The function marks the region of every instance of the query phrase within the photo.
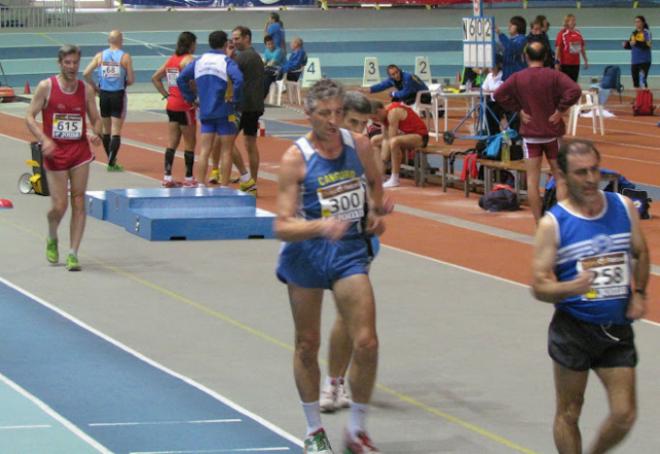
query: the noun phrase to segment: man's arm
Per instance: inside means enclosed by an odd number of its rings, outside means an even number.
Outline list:
[[[587,293],[589,289],[594,276],[592,272],[584,271],[577,276],[575,280],[559,282],[554,272],[555,261],[557,251],[555,223],[551,216],[545,215],[539,223],[534,242],[534,253],[532,266],[533,276],[532,290],[535,297],[542,302],[556,303],[568,297]]]
[[[579,101],[582,92],[581,88],[578,84],[565,74],[560,72],[555,75],[558,79],[560,98],[557,110],[562,113],[566,112],[568,109]]]
[[[166,74],[166,63],[163,63],[163,65],[155,71],[151,78],[152,83],[160,94],[166,99],[169,95],[169,94],[162,81],[162,79]]]
[[[238,64],[230,60],[227,65],[227,74],[232,82],[233,86],[233,96],[232,101],[236,107],[240,105],[242,98],[243,80],[244,82],[243,74],[239,68]]]
[[[650,271],[650,260],[648,247],[644,236],[641,230],[638,212],[630,199],[625,198],[626,207],[630,215],[631,223],[631,237],[632,255],[634,259],[633,272],[634,290],[628,305],[626,316],[630,319],[638,319],[644,316],[646,312],[646,291],[648,283]]]
[[[333,240],[338,240],[343,236],[349,224],[332,218],[313,220],[300,219],[296,216],[298,207],[300,182],[305,178],[305,165],[299,149],[294,145],[287,150],[281,160],[277,197],[277,216],[274,222],[274,230],[277,237],[285,241],[300,241],[311,238],[323,236]]]
[[[122,61],[121,63],[124,68],[126,72],[126,86],[132,85],[135,81],[135,77],[133,65],[131,55],[125,52],[122,57]]]
[[[556,52],[555,53],[555,68],[559,70],[561,65],[560,63],[561,61],[563,50],[563,44],[561,36],[561,32],[560,31],[557,35],[555,45]]]
[[[177,78],[177,85],[183,96],[186,101],[191,105],[194,101],[196,96],[191,87],[190,88],[190,83],[194,78],[195,65],[196,59],[184,67]]]
[[[51,83],[49,79],[45,79],[39,83],[32,98],[26,114],[26,124],[29,131],[41,145],[44,156],[50,155],[55,150],[55,143],[44,133],[42,128],[37,122],[36,118],[42,111],[46,105]]]
[[[372,93],[377,93],[385,90],[393,86],[394,86],[394,81],[390,78],[388,78],[380,82],[369,87],[369,92]]]
[[[384,197],[384,193],[382,185],[382,177],[375,160],[375,154],[372,149],[370,140],[365,135],[361,135],[352,134],[354,138],[358,155],[363,166],[367,183],[367,193],[369,200],[368,224],[367,228],[369,232],[379,235],[384,232],[385,226],[381,218],[388,211],[385,207]]]
[[[522,110],[522,107],[515,93],[515,81],[517,77],[514,73],[497,88],[493,95],[495,100],[505,111],[512,112],[516,112]]]
[[[101,137],[103,132],[102,125],[102,120],[96,105],[95,92],[93,88],[89,84],[85,83],[86,105],[87,116],[88,116],[93,134],[90,138],[92,143],[96,146],[101,145],[102,142]]]
[[[383,128],[384,135],[389,141],[398,135],[399,135],[399,130],[398,125],[401,120],[405,119],[406,111],[401,108],[390,109],[387,116],[388,124],[387,128]]]
[[[97,93],[100,91],[98,86],[93,77],[94,73],[97,69],[100,63],[101,53],[97,53],[93,59],[90,62],[83,72],[83,76],[85,80],[93,89]]]
[[[412,74],[404,72],[402,76],[403,85],[401,90],[395,91],[390,95],[394,98],[397,98],[402,100],[414,93],[421,90],[427,90],[427,87],[423,87],[416,83]]]

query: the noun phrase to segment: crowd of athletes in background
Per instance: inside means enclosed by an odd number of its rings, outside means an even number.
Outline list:
[[[282,160],[275,231],[287,243],[280,256],[277,275],[288,287],[296,330],[295,377],[307,423],[305,452],[327,454],[332,452],[319,415],[350,406],[350,415],[344,436],[345,453],[378,453],[366,430],[366,415],[376,375],[378,353],[373,292],[367,275],[377,242],[373,237],[385,231],[382,217],[393,209],[382,188],[398,186],[401,157],[405,150],[425,147],[430,137],[425,123],[410,106],[426,84],[392,64],[386,80],[363,91],[346,93],[341,85],[325,78],[310,89],[303,107],[313,130],[287,150]],[[557,400],[554,434],[560,452],[582,452],[578,421],[588,370],[593,368],[605,384],[612,408],[596,439],[592,452],[604,452],[626,437],[636,418],[635,375],[637,360],[630,322],[644,316],[649,267],[648,252],[632,202],[617,195],[604,195],[598,189],[600,154],[589,142],[558,143],[565,130],[562,116],[579,98],[580,55],[588,66],[583,36],[575,29],[575,16],[567,15],[553,51],[546,33],[549,25],[543,15],[535,18],[530,35],[525,37],[526,21],[518,15],[510,19],[508,36],[498,32],[502,51],[500,64],[482,83],[494,92],[491,101],[519,114],[528,165],[528,183],[538,190],[541,156],[545,154],[558,181],[558,204],[541,222],[536,241],[533,290],[539,299],[557,304],[550,332],[549,351],[554,362]],[[239,189],[256,196],[259,166],[258,129],[270,83],[281,77],[297,81],[307,58],[301,38],[293,38],[288,60],[284,30],[277,13],[272,13],[265,27],[266,54],[263,59],[252,47],[252,30],[243,26],[208,34],[210,50],[195,58],[197,38],[191,31],[179,34],[174,54],[153,74],[152,83],[167,102],[168,142],[164,157],[163,187],[178,187],[172,175],[176,151],[183,137],[185,172],[184,186],[195,187],[209,182],[229,186],[233,166],[239,171]],[[123,50],[123,34],[115,29],[108,36],[109,48],[96,54],[83,73],[86,83],[77,79],[81,55],[77,46],[63,46],[58,55],[60,74],[40,82],[27,115],[28,130],[41,142],[51,195],[46,253],[49,263],[59,262],[57,228],[67,209],[67,194],[70,190],[72,216],[67,271],[81,270],[77,255],[85,226],[84,197],[92,154],[88,142],[102,144],[108,157],[108,172],[122,171],[117,161],[126,109],[126,88],[135,81],[132,57]],[[636,16],[634,31],[624,46],[632,51],[632,71],[635,87],[649,83],[651,37],[645,18]],[[320,339],[320,306],[324,289],[333,290],[338,310],[330,341],[328,375],[321,387],[317,358]],[[565,249],[591,240],[593,236],[607,237],[604,249],[567,254]],[[385,105],[364,95],[390,89],[391,104]],[[541,219],[537,193],[532,189],[529,200],[536,222]],[[247,168],[235,142],[241,130],[249,164]],[[629,270],[595,260],[615,255]],[[200,122],[201,143],[195,171],[197,114]],[[383,185],[381,179],[385,161],[391,161],[391,176]],[[369,121],[381,126],[369,141],[366,135]],[[601,279],[613,273],[621,278],[614,283]],[[352,397],[346,392],[345,377],[348,372]],[[99,95],[100,115],[96,108],[94,90]],[[44,120],[41,128],[35,120],[40,111]],[[209,158],[213,165],[207,179]]]

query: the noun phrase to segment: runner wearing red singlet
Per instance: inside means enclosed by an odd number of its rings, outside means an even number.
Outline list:
[[[385,162],[391,159],[392,167],[391,177],[382,185],[386,188],[399,186],[399,177],[401,162],[402,150],[425,148],[429,139],[428,128],[422,119],[406,104],[399,102],[392,103],[385,108],[381,102],[374,102],[374,121],[383,125],[383,132],[371,138],[373,145],[381,148],[381,159]]]
[[[197,186],[193,178],[194,152],[196,141],[195,133],[196,123],[195,106],[186,102],[177,85],[176,80],[181,70],[194,59],[193,54],[196,48],[196,37],[193,33],[185,31],[179,35],[175,52],[152,76],[152,82],[156,88],[167,101],[166,111],[169,119],[168,126],[168,146],[165,151],[164,164],[164,176],[162,184],[165,187],[175,187],[179,185],[172,179],[172,170],[175,154],[182,136],[184,140],[184,155],[186,170],[184,186]],[[163,77],[167,77],[167,90],[162,81]]]
[[[580,55],[582,55],[585,70],[589,67],[585,49],[585,43],[581,34],[576,28],[576,19],[574,15],[568,13],[564,20],[564,26],[561,31],[557,34],[556,43],[556,68],[569,76],[576,82],[578,82],[580,67]]]
[[[80,266],[77,254],[84,230],[86,217],[84,198],[89,174],[89,163],[95,158],[89,147],[86,117],[90,120],[92,128],[90,136],[93,145],[101,145],[102,124],[95,102],[94,90],[88,84],[77,79],[81,55],[78,46],[66,45],[59,48],[58,59],[61,71],[59,75],[40,81],[26,116],[27,127],[32,134],[41,144],[52,205],[47,217],[49,228],[46,253],[49,263],[57,263],[59,259],[57,229],[67,209],[67,193],[70,189],[72,211],[70,227],[70,247],[66,267],[70,271],[80,271]],[[36,117],[41,112],[43,125],[37,124]]]

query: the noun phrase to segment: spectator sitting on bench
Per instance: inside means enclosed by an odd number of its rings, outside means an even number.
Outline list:
[[[278,77],[286,73],[287,75],[286,79],[289,81],[298,81],[302,73],[307,62],[307,55],[303,46],[303,40],[299,37],[295,37],[291,44],[291,53],[288,59],[278,71]]]
[[[397,89],[390,93],[392,102],[400,101],[406,104],[411,105],[415,103],[417,92],[422,91],[428,91],[427,85],[417,76],[408,72],[403,71],[396,65],[392,64],[387,67],[388,78],[380,83],[373,85],[368,89],[368,93],[377,93],[393,87]],[[425,103],[431,103],[431,98],[429,93],[428,97],[422,96],[421,102]]]
[[[264,63],[264,97],[268,96],[271,84],[276,80],[279,69],[283,66],[286,61],[285,55],[283,51],[280,47],[276,47],[272,36],[267,34],[264,38],[265,49],[263,57]]]
[[[385,107],[382,102],[374,101],[373,116],[373,121],[380,123],[383,127],[381,134],[375,135],[372,139],[373,146],[381,149],[381,158],[385,163],[391,159],[392,171],[390,178],[382,185],[386,188],[400,186],[399,178],[402,156],[402,152],[406,150],[414,150],[426,147],[429,140],[429,134],[425,122],[408,106],[401,102],[394,102]]]
[[[498,55],[496,58],[495,65],[488,73],[481,86],[483,90],[484,94],[491,94],[487,98],[487,106],[489,110],[486,116],[489,134],[494,135],[500,132],[502,128],[500,126],[503,118],[506,118],[506,113],[502,108],[495,100],[493,94],[502,83],[502,58]]]

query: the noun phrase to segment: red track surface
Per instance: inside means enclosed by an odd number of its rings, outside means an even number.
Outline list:
[[[530,268],[532,249],[530,245],[421,217],[395,211],[387,220],[387,231],[381,240],[385,244],[436,259],[528,285],[531,280]],[[633,117],[624,110],[616,111],[617,118],[606,120],[606,136],[591,135],[590,119],[580,119],[579,137],[595,140],[603,156],[603,166],[619,171],[632,181],[660,186],[660,130],[656,127],[657,117]],[[476,195],[464,199],[461,191],[453,190],[444,193],[437,187],[416,188],[406,180],[403,187],[388,192],[397,204],[527,235],[533,235],[534,225],[529,211],[525,210],[515,213],[487,213],[478,208]],[[150,150],[123,144],[119,160],[126,169],[158,179],[162,178],[163,156]],[[167,135],[166,123],[125,123],[122,137],[165,149]],[[276,173],[281,154],[290,145],[290,141],[271,137],[259,139],[262,171]],[[657,266],[660,247],[660,201],[657,201],[653,210],[654,219],[641,223],[651,250],[652,262]],[[0,133],[27,140],[32,140],[22,119],[0,113]],[[274,212],[276,187],[274,182],[262,178],[259,182],[258,207]],[[646,318],[660,323],[660,276],[651,276],[649,310]],[[179,159],[175,164],[175,178],[182,178],[183,162]],[[96,152],[98,161],[105,161],[105,154],[98,148]]]

